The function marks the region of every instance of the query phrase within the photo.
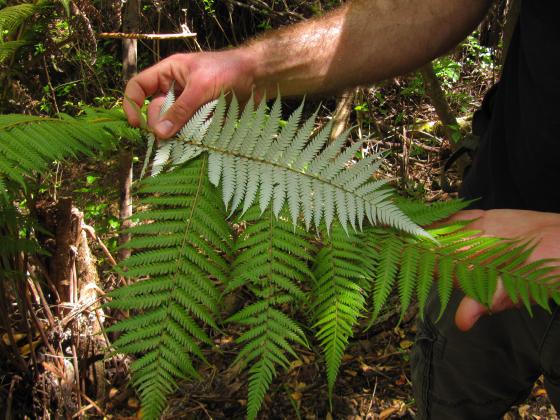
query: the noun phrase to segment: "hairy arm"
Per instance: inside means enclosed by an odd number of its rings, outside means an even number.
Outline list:
[[[487,0],[476,0],[468,2],[457,0],[355,0],[325,16],[270,33],[249,43],[246,48],[255,61],[254,82],[257,88],[266,89],[268,96],[273,95],[279,85],[283,94],[295,94],[331,91],[377,81],[413,70],[444,53],[466,37],[483,18],[491,2]]]
[[[156,96],[148,111],[149,123],[160,138],[167,138],[177,131],[201,105],[217,97],[222,90],[233,90],[242,99],[247,98],[253,90],[257,96],[273,97],[279,88],[286,95],[334,91],[350,86],[373,82],[412,70],[443,53],[464,38],[484,16],[491,0],[373,0],[354,0],[327,15],[265,34],[238,48],[211,53],[177,54],[169,57],[139,74],[128,83],[125,95],[140,106],[147,96]],[[182,92],[173,107],[161,119],[157,114],[162,101],[161,97],[169,88],[174,79]],[[138,125],[139,121],[132,107],[126,100],[124,106],[131,124]]]

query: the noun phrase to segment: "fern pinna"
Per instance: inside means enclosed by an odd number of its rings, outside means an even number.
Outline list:
[[[119,351],[143,354],[131,367],[134,377],[133,382],[141,395],[145,418],[156,418],[165,406],[167,395],[174,390],[176,378],[199,377],[192,360],[193,355],[204,362],[205,358],[200,348],[201,342],[211,345],[212,341],[204,329],[204,324],[217,329],[216,318],[220,293],[215,283],[224,284],[228,268],[227,258],[231,247],[231,233],[225,218],[224,209],[207,179],[207,159],[204,157],[170,173],[149,179],[144,184],[141,192],[150,194],[143,199],[143,203],[151,206],[150,210],[137,214],[140,220],[152,222],[133,227],[129,230],[135,237],[125,246],[142,250],[129,258],[120,266],[126,276],[143,279],[130,286],[114,291],[109,306],[126,310],[141,310],[140,314],[114,325],[111,330],[125,333],[113,344]]]
[[[255,108],[251,98],[242,113],[234,96],[228,109],[223,95],[219,100],[203,106],[173,140],[158,143],[151,171],[153,176],[143,183],[143,203],[150,207],[136,216],[143,222],[130,230],[136,237],[128,246],[139,251],[120,266],[126,276],[140,279],[137,283],[113,292],[111,306],[135,311],[132,317],[111,328],[125,333],[115,344],[115,350],[140,356],[133,366],[133,381],[139,390],[145,418],[156,418],[165,405],[165,397],[174,389],[177,379],[197,376],[193,355],[204,362],[202,345],[212,346],[208,331],[217,331],[220,291],[230,292],[242,287],[254,297],[245,307],[225,321],[241,324],[245,330],[237,340],[241,348],[236,361],[247,365],[249,378],[248,418],[255,418],[278,367],[287,367],[291,357],[297,357],[297,346],[308,346],[305,331],[294,318],[294,313],[309,312],[311,329],[323,349],[329,392],[333,392],[342,357],[361,316],[376,317],[394,288],[398,291],[403,315],[415,296],[423,309],[436,272],[442,309],[447,303],[456,278],[465,293],[489,305],[499,277],[503,279],[507,292],[530,308],[531,299],[546,308],[549,296],[559,301],[559,285],[552,281],[553,270],[547,260],[525,265],[533,244],[487,238],[465,228],[464,222],[427,229],[420,228],[448,216],[466,205],[460,202],[438,203],[430,206],[394,198],[385,181],[372,180],[372,174],[380,165],[380,156],[372,155],[356,160],[359,142],[347,147],[347,132],[328,145],[330,125],[315,131],[315,115],[301,124],[302,106],[282,124],[279,98],[268,113],[264,100]],[[243,227],[233,245],[227,218]],[[172,91],[165,102],[165,109],[173,102]],[[148,156],[156,141],[151,137]]]
[[[323,246],[317,254],[314,260],[313,270],[315,277],[312,310],[316,335],[323,348],[327,370],[327,380],[329,393],[331,397],[344,352],[359,318],[363,314],[365,307],[365,291],[363,287],[367,277],[366,267],[363,263],[363,253],[357,252],[361,247],[361,235],[349,235],[339,226],[335,226],[330,235],[323,234]]]
[[[301,326],[282,310],[287,304],[305,306],[307,296],[303,285],[311,283],[312,274],[307,264],[311,257],[312,246],[307,233],[302,228],[293,226],[288,215],[276,218],[269,207],[262,215],[258,207],[254,206],[244,216],[244,221],[248,225],[238,239],[235,248],[237,255],[231,273],[231,282],[227,287],[227,292],[245,286],[253,293],[257,300],[229,318],[227,322],[235,322],[246,326],[247,330],[237,340],[243,347],[236,359],[249,367],[249,393],[247,413],[249,418],[255,418],[268,388],[276,372],[276,366],[287,368],[290,364],[288,356],[297,357],[292,342],[307,346],[306,337]]]

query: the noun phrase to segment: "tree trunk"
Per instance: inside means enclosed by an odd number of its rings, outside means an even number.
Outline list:
[[[72,200],[69,198],[61,198],[57,204],[56,217],[56,230],[55,234],[56,242],[56,249],[53,256],[50,269],[51,277],[62,302],[70,302],[71,298],[70,288],[73,264],[74,256],[72,226]]]
[[[137,39],[123,39],[122,43],[123,49],[123,78],[125,83],[137,73]],[[128,33],[138,33],[140,28],[140,14],[141,0],[129,0],[125,3],[123,17],[123,32]]]
[[[438,116],[444,127],[444,131],[450,142],[452,148],[454,151],[456,145],[453,141],[452,136],[453,132],[452,127],[458,126],[455,116],[451,110],[445,97],[445,93],[442,88],[433,67],[431,61],[420,69],[423,79],[426,93],[435,109]]]
[[[124,244],[130,240],[130,235],[127,233],[122,233],[124,229],[129,226],[132,213],[131,186],[132,184],[133,154],[130,146],[121,148],[119,158],[119,182],[120,190],[119,213],[121,224],[121,232],[119,235],[119,244]],[[123,78],[125,85],[137,72],[137,39],[123,39],[122,43],[123,47]],[[140,32],[140,16],[141,0],[129,0],[125,3],[123,17],[123,31],[126,33],[136,33]],[[119,259],[121,260],[130,256],[130,250],[122,248],[119,252]]]
[[[119,235],[119,246],[129,242],[131,235],[123,231],[131,226],[130,218],[132,215],[132,203],[131,190],[133,174],[132,170],[133,160],[133,152],[128,148],[124,148],[120,150],[119,161],[119,189],[120,193],[119,204],[119,216],[121,223],[121,232]],[[127,258],[131,255],[131,249],[121,248],[118,252],[118,259],[121,261]]]

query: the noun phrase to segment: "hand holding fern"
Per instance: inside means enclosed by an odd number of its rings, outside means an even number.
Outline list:
[[[499,209],[486,211],[478,210],[463,211],[458,213],[449,220],[453,221],[478,219],[468,227],[482,231],[486,235],[507,238],[518,238],[524,240],[534,240],[536,244],[534,250],[527,260],[527,264],[544,259],[560,259],[560,214],[521,210]],[[470,297],[465,297],[461,302],[455,316],[455,321],[458,328],[464,331],[470,330],[482,316],[488,314],[488,309]],[[490,312],[498,312],[516,307],[507,294],[501,279],[497,287]]]
[[[128,100],[134,102],[138,107],[142,107],[146,97],[154,96],[148,108],[148,123],[158,138],[163,139],[169,138],[181,128],[202,105],[218,97],[222,91],[233,90],[239,99],[243,100],[249,97],[253,89],[252,66],[251,55],[246,53],[244,48],[210,53],[176,54],[171,56],[138,74],[128,82],[125,92],[125,100],[123,106],[130,124],[137,127],[140,123],[138,112]],[[164,97],[171,87],[174,80],[175,87],[180,93],[172,107],[163,115],[159,115],[161,106],[164,101]]]

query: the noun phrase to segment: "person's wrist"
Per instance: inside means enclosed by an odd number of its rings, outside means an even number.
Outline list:
[[[264,97],[270,99],[276,96],[277,92],[277,88],[276,84],[272,79],[268,69],[265,63],[263,47],[257,42],[247,44],[237,49],[237,51],[241,58],[244,64],[244,71],[256,100],[259,101]]]

